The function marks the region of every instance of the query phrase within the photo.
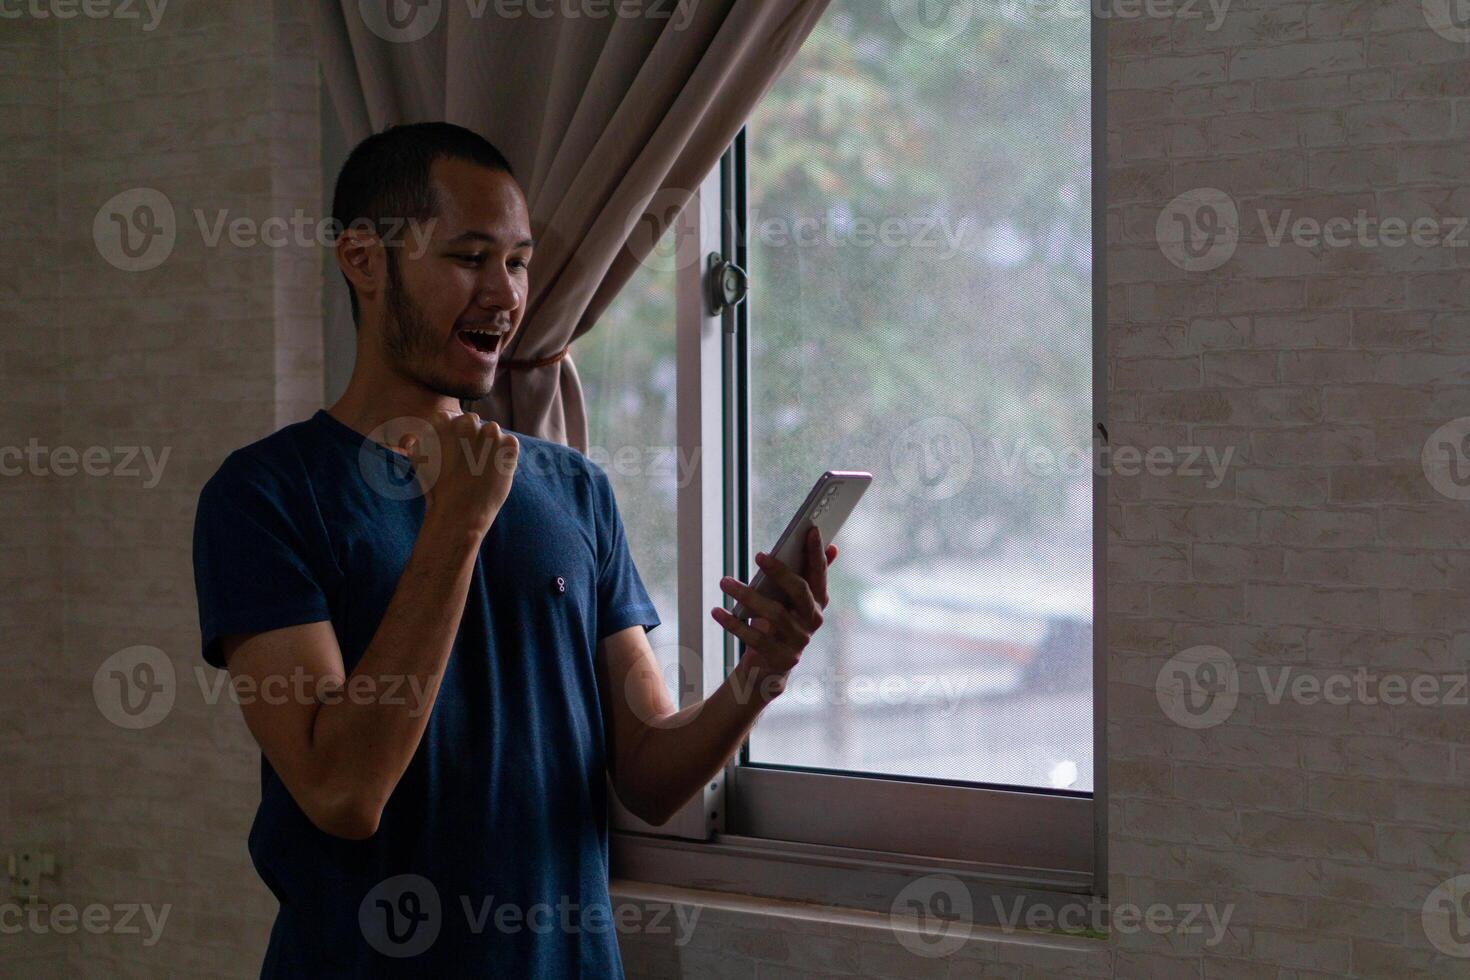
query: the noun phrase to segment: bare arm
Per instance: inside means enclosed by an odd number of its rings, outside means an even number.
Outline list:
[[[617,796],[639,818],[655,826],[665,823],[720,771],[738,749],[760,713],[784,688],[787,676],[820,623],[820,609],[827,605],[826,568],[838,554],[835,545],[822,549],[819,536],[809,547],[805,580],[772,558],[764,568],[788,593],[784,604],[758,595],[739,582],[721,587],[760,615],[749,625],[720,610],[716,618],[729,631],[747,642],[747,650],[736,667],[710,698],[678,711],[667,690],[643,628],[636,625],[607,637],[599,645],[599,681],[606,715],[610,720],[609,766]]]
[[[446,449],[438,481],[428,493],[425,518],[412,552],[373,639],[348,678],[332,623],[322,622],[221,639],[227,666],[238,689],[260,694],[239,698],[247,725],[297,804],[320,830],[343,838],[362,839],[375,834],[384,806],[411,761],[424,732],[461,621],[478,550],[506,495],[515,466],[514,436],[501,436],[493,422],[481,429],[476,415],[447,415],[433,422]],[[483,476],[459,464],[454,442],[459,438],[471,440],[468,449],[508,450],[509,466],[493,466]]]

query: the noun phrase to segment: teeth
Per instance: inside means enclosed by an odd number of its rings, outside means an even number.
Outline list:
[[[489,353],[493,350],[498,349],[500,339],[504,336],[504,332],[478,329],[461,329],[461,334],[469,340],[471,344],[481,349],[485,353]]]

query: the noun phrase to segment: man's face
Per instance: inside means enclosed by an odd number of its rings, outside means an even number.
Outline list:
[[[514,178],[466,161],[443,159],[434,162],[430,177],[439,209],[426,244],[405,228],[399,244],[389,248],[388,284],[385,292],[384,349],[398,372],[435,392],[461,400],[477,400],[490,393],[501,354],[524,316],[529,286],[528,268],[533,248],[527,205]]]

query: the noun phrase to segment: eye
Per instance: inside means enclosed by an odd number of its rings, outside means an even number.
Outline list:
[[[529,260],[518,258],[511,260],[510,264],[512,268],[527,269],[529,264]]]
[[[468,262],[477,265],[482,264],[485,258],[485,253],[476,253],[474,254],[460,254],[452,256],[456,260]]]

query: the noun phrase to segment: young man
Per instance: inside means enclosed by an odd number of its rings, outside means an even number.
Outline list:
[[[525,198],[504,158],[485,140],[464,128],[436,123],[394,127],[359,144],[339,175],[334,202],[337,261],[351,289],[358,336],[356,365],[346,393],[330,408],[231,454],[201,492],[193,544],[204,658],[232,674],[246,723],[262,749],[262,797],[248,844],[255,866],[280,903],[263,969],[264,977],[387,976],[621,977],[609,897],[606,772],[624,804],[651,824],[663,823],[720,770],[798,661],[827,605],[826,570],[837,549],[809,541],[806,577],[763,557],[786,597],[777,603],[729,579],[720,586],[758,614],[750,624],[713,609],[713,617],[748,646],[732,676],[704,703],[676,712],[645,635],[660,622],[631,559],[607,475],[575,450],[499,428],[460,407],[490,392],[500,354],[525,315],[533,244]]]

